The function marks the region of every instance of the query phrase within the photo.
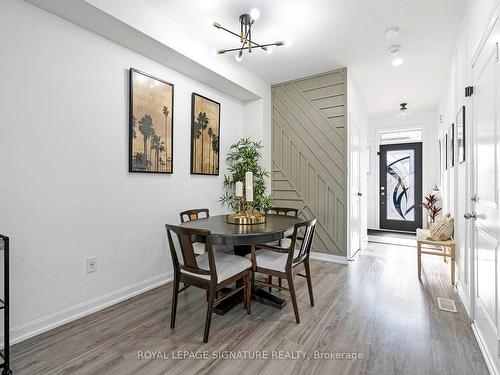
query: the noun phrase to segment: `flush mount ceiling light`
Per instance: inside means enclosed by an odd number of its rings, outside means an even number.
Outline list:
[[[410,111],[407,107],[408,104],[406,103],[401,103],[400,106],[401,107],[399,111],[394,114],[394,117],[398,119],[405,119],[411,116],[412,115],[412,111]]]
[[[398,37],[400,33],[399,28],[397,27],[392,27],[388,29],[387,29],[385,33],[385,38],[388,39],[394,39]]]
[[[401,58],[399,57],[394,59],[393,58],[392,65],[395,66],[399,66],[405,61]]]
[[[402,46],[398,44],[399,45],[394,45],[390,47],[389,48],[389,53],[394,56],[396,56],[400,54],[401,52]]]
[[[241,61],[245,50],[251,53],[253,49],[261,49],[268,53],[271,53],[274,46],[282,46],[290,44],[283,41],[279,41],[272,43],[260,44],[252,40],[252,27],[255,21],[260,17],[260,13],[258,9],[252,9],[250,14],[244,14],[239,17],[240,28],[240,32],[239,34],[228,29],[216,22],[213,23],[213,26],[218,29],[223,30],[239,38],[241,46],[236,48],[222,49],[217,50],[217,54],[223,54],[231,52],[237,52],[235,57],[237,61]]]

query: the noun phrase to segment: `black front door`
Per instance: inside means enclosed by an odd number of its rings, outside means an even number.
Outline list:
[[[415,232],[417,228],[422,228],[422,210],[421,206],[422,198],[422,142],[415,143],[393,144],[380,146],[380,189],[379,193],[380,217],[380,229],[397,230]]]

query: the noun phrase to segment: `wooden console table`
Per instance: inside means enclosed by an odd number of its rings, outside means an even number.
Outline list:
[[[455,284],[455,241],[452,239],[445,241],[436,241],[427,238],[430,236],[430,231],[422,229],[417,229],[417,254],[418,270],[418,274],[419,280],[421,277],[421,255],[424,254],[442,256],[446,261],[446,257],[450,257],[451,273],[451,280],[452,284]],[[438,247],[438,249],[428,249],[422,250],[422,244],[430,245]]]

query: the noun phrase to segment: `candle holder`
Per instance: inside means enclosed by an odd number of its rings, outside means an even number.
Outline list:
[[[226,219],[227,223],[239,225],[248,225],[261,224],[265,223],[266,219],[266,214],[259,212],[254,212],[254,207],[253,202],[248,202],[242,197],[236,197],[235,207],[236,211],[235,213],[227,214]]]

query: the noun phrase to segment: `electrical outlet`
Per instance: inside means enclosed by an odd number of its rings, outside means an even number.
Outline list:
[[[87,273],[89,273],[97,271],[97,258],[95,256],[87,258]]]

